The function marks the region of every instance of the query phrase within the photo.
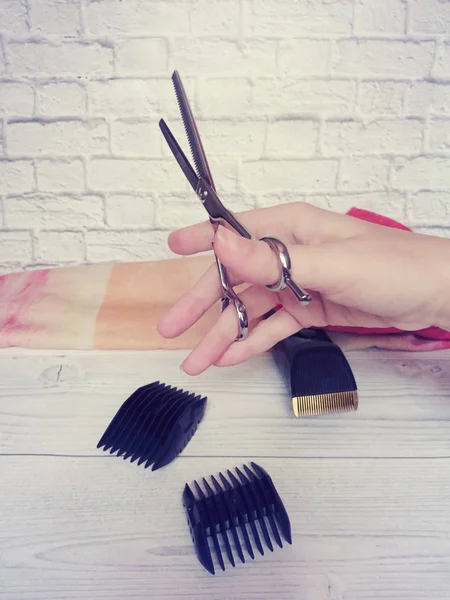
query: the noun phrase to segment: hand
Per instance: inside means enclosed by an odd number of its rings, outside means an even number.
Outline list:
[[[301,203],[295,203],[240,213],[238,217],[256,239],[248,240],[223,227],[219,227],[215,235],[209,221],[173,232],[169,238],[169,246],[176,254],[189,255],[209,250],[214,242],[214,251],[227,270],[233,285],[250,284],[239,295],[247,310],[251,328],[246,340],[234,342],[238,330],[235,310],[232,304],[222,313],[214,326],[181,365],[187,374],[198,375],[212,365],[228,366],[240,363],[271,348],[279,341],[305,327],[345,326],[374,327],[393,327],[411,331],[432,326],[450,327],[450,240],[385,227]],[[176,337],[191,327],[222,296],[215,262],[195,286],[171,308],[159,324],[158,331],[164,338]],[[265,242],[257,240],[265,235],[280,238],[287,246],[292,262],[292,279],[313,297],[308,307],[300,305],[288,289],[280,293],[271,292],[265,286],[279,280],[280,268],[277,257]],[[265,321],[261,317],[277,305],[282,305],[281,309]]]

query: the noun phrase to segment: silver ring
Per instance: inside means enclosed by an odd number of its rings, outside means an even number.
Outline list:
[[[281,268],[281,274],[278,282],[277,283],[264,286],[271,291],[277,292],[286,289],[287,285],[286,281],[290,278],[291,260],[287,248],[283,242],[276,238],[272,237],[264,237],[259,240],[266,242],[278,258]]]

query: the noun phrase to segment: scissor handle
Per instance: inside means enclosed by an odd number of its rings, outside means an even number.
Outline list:
[[[229,306],[230,302],[232,302],[235,308],[238,318],[239,332],[234,341],[241,341],[247,336],[248,330],[248,318],[245,306],[234,291],[229,282],[226,269],[219,260],[216,255],[216,262],[219,274],[219,277],[222,290],[221,308],[222,312]]]
[[[248,318],[246,310],[244,305],[236,294],[233,291],[231,299],[227,296],[222,297],[221,302],[221,308],[222,312],[228,307],[231,301],[235,308],[238,319],[239,328],[239,332],[234,341],[240,341],[246,338],[248,331]]]
[[[282,291],[288,287],[299,302],[307,306],[311,300],[311,295],[299,287],[291,278],[291,261],[287,247],[282,241],[277,238],[267,236],[260,238],[260,241],[266,242],[276,255],[281,267],[281,274],[278,282],[266,286],[270,291],[277,292]]]

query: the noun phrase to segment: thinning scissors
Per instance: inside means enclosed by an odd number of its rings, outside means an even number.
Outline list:
[[[181,169],[208,213],[214,231],[221,225],[227,224],[243,237],[251,240],[252,236],[237,218],[226,208],[218,197],[206,156],[185,90],[178,72],[174,71],[172,79],[182,118],[192,155],[195,169],[190,164],[178,143],[164,120],[160,118],[159,125],[162,133]],[[235,307],[239,324],[239,331],[235,341],[243,340],[248,332],[249,321],[246,309],[240,298],[234,291],[225,268],[216,255],[215,256],[222,291],[221,304],[221,311],[225,310],[231,302]],[[261,239],[268,243],[272,250],[277,253],[282,267],[282,274],[278,283],[266,287],[272,291],[281,291],[288,286],[300,302],[306,304],[310,302],[311,297],[297,286],[290,277],[290,259],[286,248],[282,242],[275,238],[266,237]]]

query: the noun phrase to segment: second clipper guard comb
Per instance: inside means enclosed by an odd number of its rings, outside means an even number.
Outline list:
[[[221,547],[225,549],[230,565],[235,566],[234,550],[241,562],[245,563],[244,549],[251,559],[255,559],[255,552],[252,545],[252,539],[260,555],[264,554],[263,543],[272,552],[274,548],[273,540],[281,549],[283,545],[281,535],[290,545],[292,542],[290,521],[281,499],[268,473],[253,461],[250,468],[244,464],[243,470],[235,468],[236,475],[227,469],[227,477],[220,473],[217,478],[210,474],[211,484],[203,477],[203,489],[195,480],[193,486],[195,493],[187,483],[185,487],[182,499],[197,557],[204,568],[212,574],[216,574],[211,547],[213,547],[216,561],[224,572],[225,566]],[[240,542],[244,539],[244,548]]]
[[[137,461],[138,466],[145,463],[145,469],[152,465],[154,471],[170,463],[182,452],[193,436],[205,413],[207,398],[157,381],[139,388],[122,404],[98,443],[97,447],[123,458]]]

